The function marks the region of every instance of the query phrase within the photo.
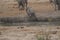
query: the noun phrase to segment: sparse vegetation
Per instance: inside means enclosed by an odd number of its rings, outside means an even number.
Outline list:
[[[42,37],[38,38],[36,39],[38,40],[44,40],[44,38]]]
[[[42,38],[41,36],[37,36],[37,40],[49,40],[48,37],[48,35],[42,35]]]

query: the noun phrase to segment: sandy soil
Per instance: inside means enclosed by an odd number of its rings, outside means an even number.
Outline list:
[[[58,40],[60,39],[60,26],[39,26],[41,27],[37,26],[32,26],[34,27],[30,26],[31,27],[23,26],[0,26],[0,40],[37,40],[37,36],[42,35],[47,35],[51,37],[50,40],[59,39]],[[56,34],[53,33],[57,32],[56,33]],[[25,28],[20,28],[23,27]],[[53,39],[51,39],[51,38],[52,38]]]
[[[60,40],[60,28],[59,28],[60,26],[58,27],[58,26],[33,26],[33,27],[31,26],[29,27],[28,26],[0,26],[0,40],[37,40],[36,35],[47,35],[50,36],[50,40]],[[27,15],[24,9],[24,11],[21,10],[19,11],[18,5],[16,1],[10,0],[9,1],[8,0],[5,1],[5,0],[3,1],[3,0],[0,1],[0,17],[6,17],[6,16],[26,16]],[[36,13],[49,13],[49,12],[53,12],[54,11],[54,8],[51,5],[50,3],[29,3],[29,6],[32,7],[35,10]],[[21,28],[21,27],[24,27],[24,28]],[[56,32],[56,34],[54,34]],[[58,28],[57,27],[58,27]],[[49,34],[49,35],[48,34]]]
[[[19,12],[18,3],[16,1],[12,0],[13,1],[9,0],[5,0],[7,1],[2,0],[0,3],[0,16],[4,16],[2,17],[9,16],[26,16],[27,15],[25,11],[26,10],[20,10]],[[40,13],[53,12],[54,10],[54,9],[51,5],[51,4],[47,2],[45,3],[28,3],[28,6],[33,8],[36,13]]]

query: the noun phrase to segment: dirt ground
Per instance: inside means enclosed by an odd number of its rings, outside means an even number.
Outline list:
[[[50,40],[56,40],[54,39],[58,40],[56,39],[60,40],[60,26],[32,26],[34,27],[30,26],[31,27],[25,26],[0,26],[0,40],[37,40],[37,36],[39,36],[39,35],[44,37],[46,37],[42,35],[46,35],[47,37],[47,34],[50,38]],[[23,27],[25,28],[20,28]]]
[[[6,1],[2,0],[0,3],[0,16],[6,17],[7,16],[26,16],[27,15],[25,11],[26,10],[20,10],[19,12],[18,3],[17,2],[12,0],[13,1],[10,0]],[[28,3],[28,6],[31,7],[32,7],[32,10],[33,8],[36,13],[41,13],[39,14],[43,13],[47,13],[52,12],[54,11],[54,7],[48,2],[44,2],[46,3]]]
[[[51,40],[60,40],[60,26],[46,26],[42,25],[44,26],[29,26],[31,27],[25,26],[0,26],[0,40],[37,40],[37,37],[35,36],[38,36],[41,35],[39,36],[44,35],[48,35],[50,39]],[[22,10],[19,11],[19,10],[17,2],[12,0],[6,1],[1,0],[0,3],[0,17],[5,17],[10,16],[8,17],[15,16],[20,16],[24,17],[28,14],[26,14],[25,9],[24,11]],[[33,8],[36,13],[41,13],[39,14],[44,13],[42,14],[48,13],[49,15],[49,12],[54,12],[54,8],[50,3],[46,2],[44,3],[29,3],[28,6]],[[21,27],[22,27],[22,28],[21,29]],[[24,28],[23,29],[23,27],[24,27]]]

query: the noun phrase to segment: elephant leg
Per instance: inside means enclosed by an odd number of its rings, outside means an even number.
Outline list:
[[[24,10],[25,6],[26,5],[22,4],[22,10]]]

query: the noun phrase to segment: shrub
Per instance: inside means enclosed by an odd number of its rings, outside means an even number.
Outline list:
[[[37,40],[44,40],[44,36],[42,35],[38,35],[37,38]]]

